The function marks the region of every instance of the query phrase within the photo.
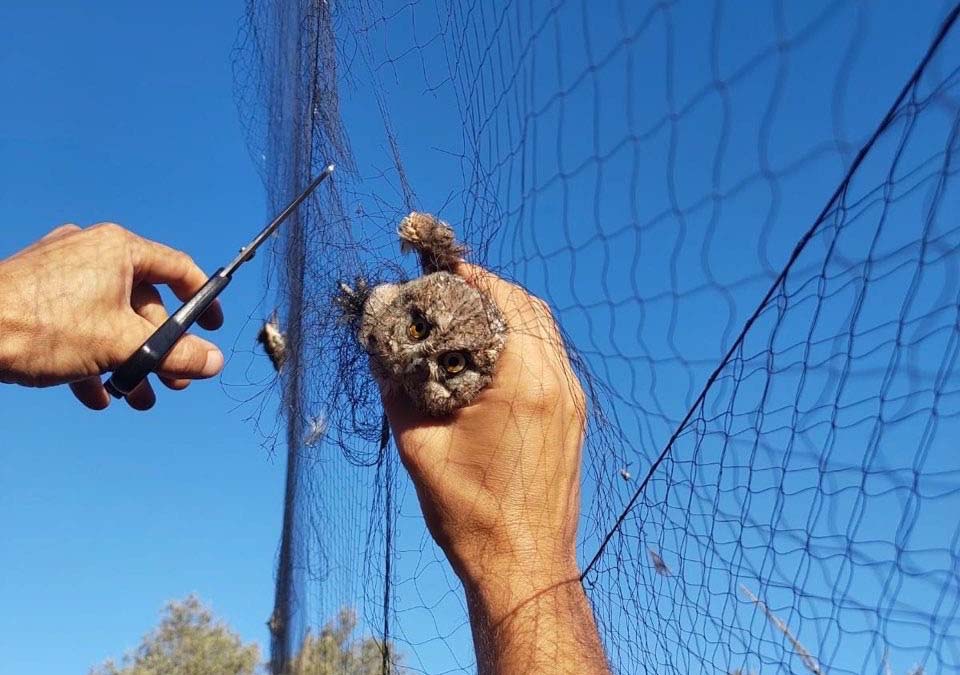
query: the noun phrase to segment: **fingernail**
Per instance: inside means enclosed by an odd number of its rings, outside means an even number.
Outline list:
[[[206,361],[203,370],[203,375],[207,377],[211,377],[217,374],[222,370],[224,363],[224,358],[222,354],[219,350],[210,350],[207,354]]]

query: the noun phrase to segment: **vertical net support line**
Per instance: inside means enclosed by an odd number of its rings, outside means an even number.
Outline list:
[[[298,212],[288,221],[282,238],[285,262],[283,284],[286,290],[287,340],[290,354],[284,376],[283,409],[286,419],[286,468],[281,538],[277,563],[274,608],[270,623],[271,635],[271,672],[280,675],[287,673],[294,641],[293,628],[290,621],[300,586],[297,575],[296,551],[300,516],[298,505],[301,470],[300,444],[303,437],[302,418],[303,381],[302,356],[305,256],[302,218]],[[295,183],[303,173],[303,144],[295,141],[289,150],[285,186],[275,186],[279,194],[296,190]],[[274,46],[281,56],[280,60],[296,78],[301,70],[301,52],[298,40]],[[288,95],[272,99],[285,110],[273,113],[283,119],[291,118],[293,129],[302,129],[302,117],[296,98]],[[274,137],[271,147],[285,149],[286,139]],[[277,20],[289,20],[291,14],[282,14]],[[281,131],[271,126],[271,131],[277,135]]]
[[[285,245],[287,301],[286,315],[292,319],[287,322],[287,340],[290,353],[284,374],[283,401],[287,425],[286,429],[287,463],[284,493],[283,526],[277,565],[274,615],[276,626],[271,643],[271,667],[273,673],[281,674],[287,672],[294,643],[299,639],[293,632],[298,629],[291,625],[290,618],[293,614],[301,592],[301,582],[297,577],[298,566],[297,551],[301,527],[299,505],[303,459],[301,453],[305,431],[303,413],[304,391],[303,370],[301,361],[304,327],[303,323],[304,283],[306,253],[301,218],[295,215],[288,224],[289,230],[284,240]],[[296,165],[301,158],[300,152],[295,152],[293,160]]]
[[[606,534],[597,550],[583,570],[580,577],[583,582],[599,560],[610,541],[615,535],[646,489],[648,484],[696,413],[703,405],[709,391],[743,345],[744,340],[759,317],[783,284],[794,265],[828,216],[837,206],[863,162],[880,137],[891,125],[907,96],[917,85],[927,67],[960,15],[960,4],[956,4],[945,19],[920,62],[877,128],[856,156],[843,180],[838,186],[812,225],[796,245],[788,261],[748,320],[724,357],[707,380],[700,393],[657,457],[651,465],[631,498],[613,525]]]
[[[277,564],[274,610],[271,622],[271,670],[277,674],[286,673],[295,638],[289,619],[293,613],[298,597],[300,583],[296,577],[297,567],[296,553],[300,527],[299,499],[301,471],[301,445],[304,434],[302,414],[303,385],[301,370],[298,366],[300,353],[297,347],[302,339],[303,326],[299,319],[302,315],[304,261],[303,238],[298,236],[300,223],[298,218],[290,223],[292,233],[286,240],[288,260],[299,260],[301,264],[288,266],[288,315],[298,319],[288,323],[287,339],[291,354],[287,364],[284,391],[284,406],[287,418],[286,452],[286,467],[281,538]]]
[[[290,671],[293,655],[303,636],[304,627],[292,620],[303,611],[299,606],[305,602],[303,570],[309,563],[302,550],[305,525],[301,504],[304,475],[303,445],[305,434],[305,411],[308,398],[304,357],[305,333],[310,328],[306,320],[308,258],[306,228],[311,218],[309,212],[320,193],[303,203],[284,225],[279,237],[284,262],[281,272],[288,357],[282,375],[282,408],[286,423],[286,464],[282,526],[277,562],[274,607],[269,625],[271,633],[270,668],[275,675],[284,675]],[[284,158],[285,168],[280,171],[270,193],[274,202],[285,203],[290,196],[299,192],[313,173],[314,157],[313,118],[318,107],[316,99],[322,89],[315,77],[305,97],[299,84],[318,58],[319,40],[305,38],[300,29],[302,6],[296,2],[296,9],[272,6],[267,9],[281,28],[272,36],[276,41],[268,50],[278,58],[272,66],[285,76],[272,79],[271,121],[268,125],[271,149],[276,157]],[[315,19],[318,33],[322,15],[318,10]]]
[[[383,464],[385,475],[384,485],[385,501],[384,569],[383,622],[381,647],[382,653],[381,674],[386,675],[391,673],[390,634],[390,618],[391,608],[390,603],[393,590],[392,561],[394,555],[393,544],[395,531],[394,522],[394,494],[395,490],[394,471],[395,453],[391,452],[389,447],[391,435],[387,416],[383,415],[380,445],[380,460]]]
[[[309,613],[317,597],[309,583],[316,569],[324,566],[323,554],[310,540],[318,525],[309,503],[316,498],[315,458],[309,455],[306,439],[326,411],[316,405],[315,384],[311,376],[316,329],[312,293],[321,269],[315,262],[313,249],[320,241],[336,244],[351,233],[340,228],[345,222],[337,184],[348,180],[353,161],[341,127],[336,46],[330,3],[325,0],[295,0],[288,2],[249,0],[247,7],[248,27],[242,38],[250,63],[235,62],[235,72],[247,88],[246,97],[255,93],[264,109],[261,117],[253,116],[246,122],[265,136],[254,159],[261,165],[272,211],[301,191],[318,169],[333,161],[339,169],[279,230],[272,246],[277,253],[274,263],[279,285],[276,290],[286,341],[286,361],[279,377],[281,396],[280,411],[285,421],[286,464],[282,522],[275,572],[274,606],[270,619],[270,673],[287,675],[297,668],[297,655],[313,626]]]

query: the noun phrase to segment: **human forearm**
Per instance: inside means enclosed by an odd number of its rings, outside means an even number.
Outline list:
[[[570,566],[558,573],[518,574],[514,571],[491,576],[481,583],[467,582],[467,595],[479,675],[561,674],[608,675],[609,670],[590,605],[582,586],[575,566]]]

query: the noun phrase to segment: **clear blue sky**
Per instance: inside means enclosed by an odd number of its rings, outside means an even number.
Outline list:
[[[272,608],[273,570],[282,504],[283,462],[260,447],[263,439],[230,397],[256,393],[199,382],[180,395],[162,391],[156,409],[143,416],[116,405],[97,415],[76,404],[67,389],[31,390],[0,386],[0,599],[0,674],[8,675],[80,673],[101,660],[135,645],[166,601],[196,591],[248,639],[266,640],[265,622]],[[0,256],[6,256],[63,221],[85,225],[111,219],[147,236],[188,250],[207,271],[224,264],[266,218],[262,185],[248,156],[234,101],[230,56],[242,11],[240,2],[96,3],[14,1],[0,3]],[[228,322],[216,337],[229,358],[235,341],[240,352],[229,365],[223,380],[247,383],[255,326],[246,322],[262,294],[262,259],[241,272],[223,299]]]
[[[0,593],[0,675],[76,673],[135,644],[166,601],[196,591],[247,638],[265,642],[282,497],[283,461],[262,448],[264,431],[247,421],[257,404],[237,406],[236,399],[258,395],[258,386],[232,387],[269,377],[264,362],[251,351],[263,293],[262,258],[239,275],[223,299],[228,321],[217,337],[231,359],[221,382],[198,383],[182,395],[161,391],[157,408],[143,416],[118,406],[96,415],[78,406],[66,390],[0,389]],[[625,176],[631,159],[608,154],[602,178],[589,158],[608,151],[627,133],[665,115],[663,27],[656,23],[634,46],[637,120],[626,121],[622,54],[568,91],[560,116],[552,93],[569,85],[584,61],[582,41],[566,41],[555,73],[553,34],[578,35],[582,16],[573,1],[538,41],[537,79],[523,83],[523,106],[537,111],[523,156],[504,165],[535,167],[522,200],[512,191],[505,226],[489,258],[553,301],[565,326],[627,401],[642,402],[649,427],[625,429],[632,443],[625,458],[600,458],[601,479],[618,483],[598,510],[601,527],[632,491],[616,474],[616,462],[630,458],[638,475],[695,393],[721,346],[724,327],[738,327],[840,176],[844,161],[834,149],[803,162],[802,171],[782,176],[775,223],[766,223],[771,196],[762,181],[723,204],[724,236],[709,246],[719,284],[739,280],[734,315],[711,293],[684,295],[679,329],[667,340],[669,293],[702,283],[700,251],[710,209],[690,212],[682,247],[674,219],[656,220],[670,205],[667,130],[643,140],[640,212],[632,214]],[[234,103],[231,53],[243,9],[242,2],[76,3],[16,1],[0,5],[0,257],[64,222],[118,221],[146,236],[186,249],[209,271],[223,263],[269,215]],[[448,66],[437,42],[377,72],[421,207],[431,210],[462,186],[458,163],[443,152],[460,141],[459,113],[446,88],[470,89],[471,82],[446,83],[430,98],[417,78],[423,70],[441,80]],[[413,494],[403,479],[395,630],[427,671],[471,662],[460,600],[444,563],[425,537]],[[873,9],[849,82],[842,85],[841,136],[855,144],[870,132],[921,54],[942,8],[931,2],[921,11],[893,2]],[[719,179],[709,172],[718,147],[714,100],[679,119],[673,171],[679,204],[686,205],[758,168],[756,137],[775,72],[764,67],[734,88],[730,142]],[[838,61],[858,16],[842,10],[810,46],[793,49],[785,94],[776,111],[770,158],[779,168],[836,134],[830,101]],[[679,44],[674,74],[675,100],[683,102],[710,77],[704,15],[680,10],[672,17]],[[379,120],[361,78],[343,104],[362,177],[389,165]],[[358,570],[367,525],[376,530],[364,500],[358,512],[332,514],[356,557],[339,562],[355,585],[317,603],[329,612],[344,596],[380,602]],[[770,29],[770,18],[728,3],[721,66],[730,70]],[[625,278],[624,261],[639,262],[638,278],[650,313],[642,336],[631,323],[605,313],[603,302],[632,294],[633,289],[596,282]],[[485,157],[500,160],[510,147],[511,99],[491,117],[503,122],[483,138],[505,141]],[[613,12],[597,11],[589,17],[597,47],[621,29]],[[396,30],[395,56],[409,40],[409,8],[377,30]],[[478,88],[473,106],[492,106],[481,94],[501,86],[496,72]],[[566,249],[597,233],[605,237],[575,257]],[[398,201],[373,177],[358,189]],[[423,124],[422,100],[435,104],[436,125]],[[667,264],[676,245],[683,273],[675,280]],[[643,222],[643,243],[616,229]],[[790,5],[789,27],[804,24],[801,5]],[[576,167],[561,185],[549,178]],[[270,402],[260,419],[270,428]],[[578,306],[600,301],[589,313]],[[432,29],[419,23],[420,39]],[[456,199],[447,217],[458,217]]]

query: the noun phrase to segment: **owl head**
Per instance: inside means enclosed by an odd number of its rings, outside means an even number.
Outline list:
[[[505,340],[505,324],[499,310],[485,294],[468,284],[463,278],[448,272],[436,272],[401,284],[382,284],[372,289],[364,304],[357,336],[361,345],[370,357],[371,370],[386,387],[398,387],[422,411],[435,416],[445,415],[471,402],[491,380],[495,364]]]

